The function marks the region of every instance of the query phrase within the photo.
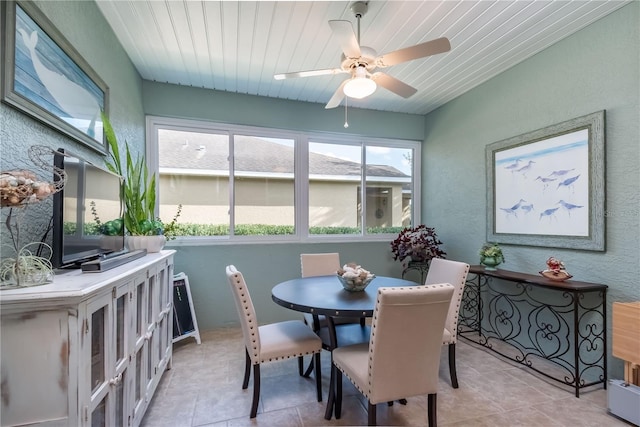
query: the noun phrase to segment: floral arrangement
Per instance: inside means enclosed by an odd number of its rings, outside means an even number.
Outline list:
[[[481,264],[485,258],[500,258],[501,262],[505,262],[504,256],[501,247],[496,243],[485,243],[479,251],[480,259]]]
[[[445,258],[446,252],[439,247],[443,242],[439,240],[434,228],[423,225],[412,228],[407,227],[401,231],[396,239],[391,242],[391,249],[394,260],[398,260],[403,261],[407,258],[411,258],[412,261],[423,262],[429,261],[433,258]]]

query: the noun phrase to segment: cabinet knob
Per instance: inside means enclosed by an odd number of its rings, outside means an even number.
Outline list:
[[[120,374],[110,380],[109,379],[109,384],[113,386],[116,386],[120,384],[122,380],[122,373],[120,373]]]

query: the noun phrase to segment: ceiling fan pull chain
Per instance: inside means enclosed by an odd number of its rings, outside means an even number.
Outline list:
[[[348,120],[347,111],[348,97],[345,97],[345,119],[344,128],[348,128],[349,127]]]

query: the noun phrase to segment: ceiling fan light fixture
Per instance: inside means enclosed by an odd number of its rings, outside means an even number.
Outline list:
[[[377,84],[367,76],[364,68],[358,67],[355,72],[355,76],[346,83],[343,89],[345,95],[352,98],[361,99],[366,97],[374,93],[377,87]]]

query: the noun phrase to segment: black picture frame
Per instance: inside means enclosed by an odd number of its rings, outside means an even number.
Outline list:
[[[488,145],[485,151],[487,179],[487,240],[491,242],[521,245],[553,247],[597,251],[605,251],[605,111],[603,110]]]
[[[61,33],[31,1],[2,1],[2,37],[3,41],[1,97],[2,101],[58,131],[103,154],[107,153],[107,142],[104,132],[101,113],[108,114],[109,89],[105,83]]]

